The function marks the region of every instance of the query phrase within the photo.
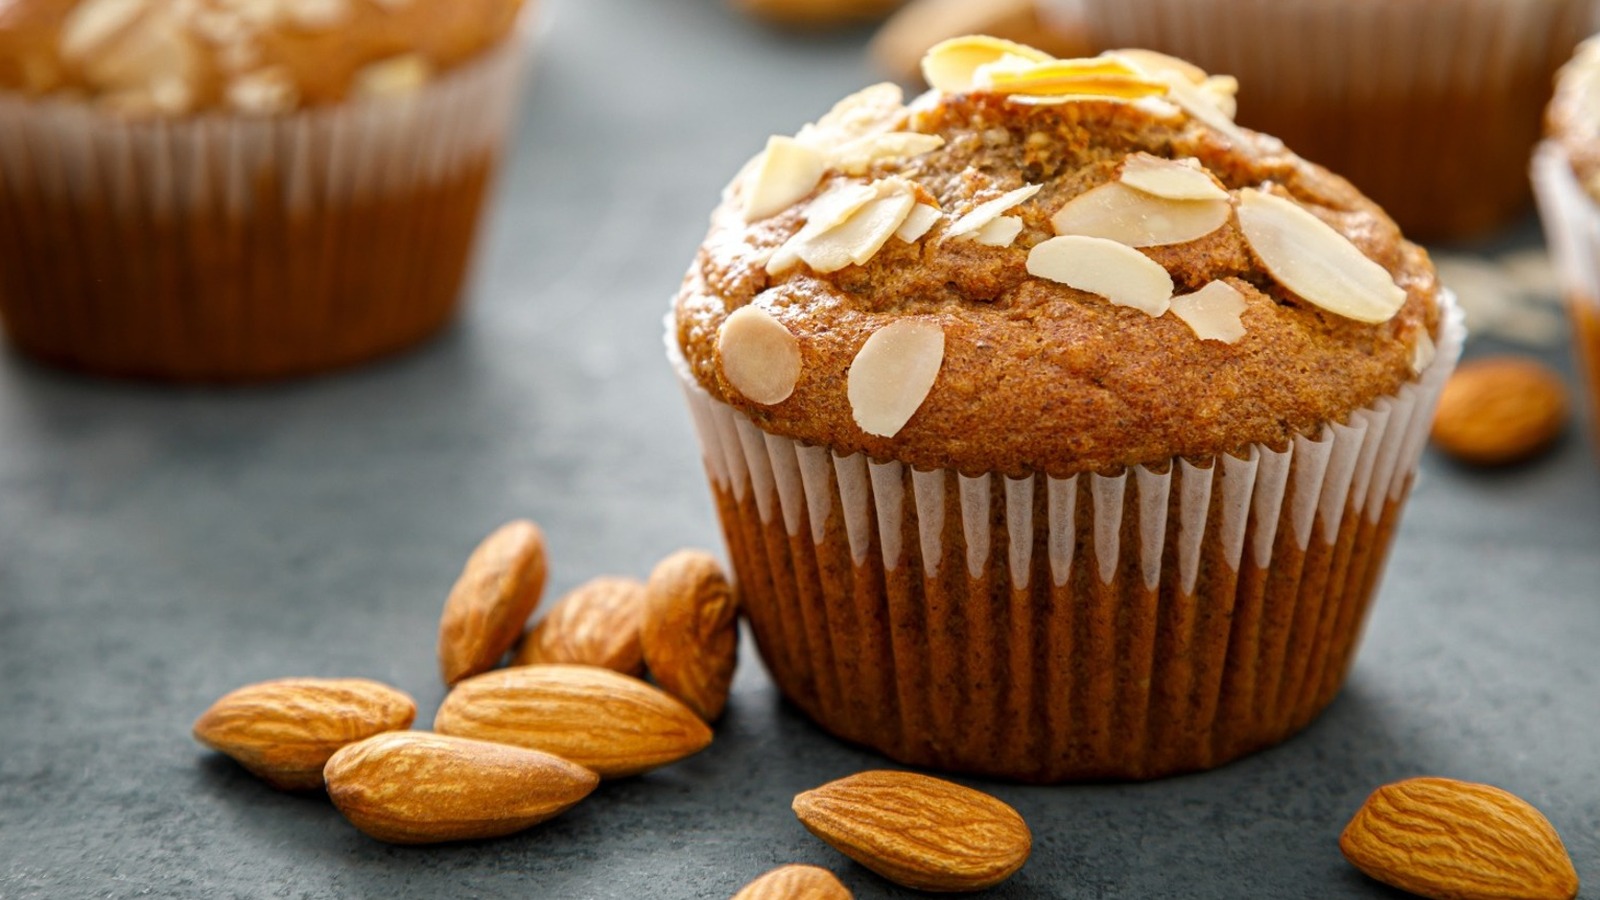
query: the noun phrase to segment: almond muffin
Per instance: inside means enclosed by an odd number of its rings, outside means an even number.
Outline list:
[[[1600,454],[1600,42],[1592,39],[1584,43],[1560,73],[1553,98],[1546,112],[1546,138],[1536,151],[1532,168],[1534,187],[1546,236],[1568,304],[1577,351],[1593,412],[1596,451]]]
[[[41,360],[97,373],[183,380],[258,380],[342,366],[409,346],[438,329],[456,308],[482,203],[508,127],[525,41],[517,32],[522,0],[18,0],[0,5],[0,321],[18,348]]]
[[[696,423],[744,607],[767,666],[783,692],[829,731],[908,763],[1034,781],[1151,777],[1210,767],[1281,740],[1309,723],[1341,686],[1415,468],[1433,402],[1463,338],[1458,318],[1426,255],[1352,185],[1231,121],[1233,83],[1159,54],[1127,52],[1065,61],[995,38],[967,37],[936,45],[923,62],[932,90],[906,107],[890,84],[863,90],[793,137],[776,136],[730,185],[676,299],[668,341]]]
[[[1479,236],[1515,220],[1528,210],[1526,159],[1539,137],[1539,112],[1550,96],[1552,74],[1596,24],[1594,0],[1046,0],[1068,19],[1079,19],[1095,47],[1144,47],[1182,56],[1208,69],[1233,75],[1251,87],[1239,102],[1239,122],[1276,135],[1306,157],[1345,176],[1376,201],[1416,239],[1439,240]]]

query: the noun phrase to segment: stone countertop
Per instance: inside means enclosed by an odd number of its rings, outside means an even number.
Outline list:
[[[661,353],[661,320],[724,180],[774,132],[789,132],[874,76],[860,55],[865,33],[799,40],[730,17],[716,0],[557,0],[550,6],[521,130],[464,317],[444,337],[401,359],[330,378],[238,391],[104,383],[52,372],[0,353],[0,898],[725,898],[757,874],[785,861],[830,867],[861,897],[911,897],[813,839],[788,811],[794,793],[886,761],[829,738],[779,699],[747,642],[730,710],[710,750],[666,770],[605,786],[570,813],[516,837],[430,849],[389,847],[358,834],[322,798],[279,795],[190,739],[190,723],[213,699],[241,684],[286,675],[361,675],[390,682],[417,696],[424,725],[443,696],[433,656],[439,606],[471,547],[501,520],[528,515],[545,525],[552,559],[551,597],[599,573],[640,574],[682,545],[720,546],[687,415]],[[1146,784],[1038,788],[971,781],[1016,806],[1036,834],[1031,862],[988,897],[1212,898],[1395,897],[1341,860],[1336,835],[1371,789],[1396,778],[1431,773],[1498,784],[1534,802],[1563,834],[1582,878],[1600,877],[1600,472],[1580,420],[1557,451],[1534,465],[1486,476],[1428,456],[1351,680],[1337,702],[1299,738],[1214,772]],[[1542,352],[1571,375],[1564,346]]]

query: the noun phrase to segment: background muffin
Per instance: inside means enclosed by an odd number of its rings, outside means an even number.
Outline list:
[[[1228,120],[1232,84],[1152,53],[1063,61],[1005,42],[964,38],[933,49],[924,67],[937,92],[906,107],[886,84],[853,96],[793,138],[776,137],[730,187],[677,299],[669,348],[679,363],[747,613],[768,667],[784,692],[828,730],[911,763],[1033,780],[1153,776],[1211,766],[1274,742],[1302,727],[1338,692],[1410,481],[1434,397],[1462,338],[1425,255],[1351,185]]]
[[[1561,73],[1546,117],[1547,137],[1535,155],[1532,169],[1534,186],[1546,235],[1568,302],[1578,356],[1586,377],[1588,392],[1595,413],[1597,449],[1600,449],[1600,45],[1592,40],[1582,45]]]
[[[1231,74],[1252,87],[1240,100],[1239,122],[1278,136],[1304,156],[1343,175],[1379,203],[1415,238],[1437,239],[1473,236],[1509,221],[1526,208],[1527,190],[1520,171],[1539,134],[1539,111],[1550,96],[1550,76],[1594,25],[1593,0],[1079,0],[1055,0],[1054,6],[1065,19],[1080,17],[1096,47],[1145,47],[1182,56],[1211,71]]]
[[[515,34],[521,0],[23,0],[0,7],[0,316],[16,345],[41,359],[103,373],[199,380],[265,378],[341,366],[409,345],[437,329],[455,308],[485,191],[509,123],[524,41]]]

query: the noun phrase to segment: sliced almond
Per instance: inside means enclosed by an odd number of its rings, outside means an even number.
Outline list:
[[[1171,312],[1189,326],[1201,340],[1215,340],[1230,344],[1234,343],[1246,333],[1240,317],[1248,305],[1244,297],[1234,286],[1222,281],[1212,281],[1196,292],[1174,297],[1171,302]]]
[[[1137,250],[1116,241],[1095,237],[1074,235],[1055,237],[1035,246],[1029,253],[1027,268],[1030,274],[1102,296],[1115,305],[1133,307],[1153,317],[1167,312],[1173,292],[1173,282],[1166,269]]]
[[[1228,97],[1226,102],[1210,91],[1195,85],[1178,75],[1169,73],[1163,77],[1168,86],[1167,97],[1194,118],[1224,135],[1239,148],[1250,148],[1251,142],[1247,135],[1232,120],[1231,115],[1235,106]]]
[[[830,111],[813,123],[802,128],[796,138],[802,142],[821,147],[837,144],[890,129],[896,125],[904,115],[903,92],[899,86],[885,81],[868,87],[840,99]]]
[[[1362,322],[1379,323],[1391,319],[1406,302],[1406,294],[1383,267],[1367,257],[1347,238],[1295,202],[1254,188],[1241,191],[1238,215],[1242,231],[1255,254],[1277,281],[1300,297],[1328,311]]]
[[[945,341],[943,328],[933,320],[908,318],[893,322],[870,335],[856,355],[847,374],[847,394],[856,423],[865,433],[891,438],[900,431],[927,397],[942,365]]]
[[[1195,85],[1202,84],[1209,76],[1203,69],[1183,59],[1154,51],[1140,48],[1128,48],[1110,51],[1101,55],[1105,57],[1117,58],[1147,74],[1154,75],[1165,73],[1175,74]]]
[[[792,394],[801,370],[801,359],[798,341],[788,329],[767,311],[752,303],[737,309],[725,319],[718,332],[717,355],[723,374],[734,388],[751,401],[765,405],[780,403]]]
[[[73,7],[61,24],[60,48],[62,57],[70,60],[84,58],[98,51],[147,11],[149,0],[86,0]]]
[[[1096,187],[1073,198],[1052,216],[1051,223],[1058,234],[1087,236],[1113,240],[1131,247],[1163,246],[1196,240],[1217,230],[1227,221],[1232,207],[1226,200],[1172,200],[1159,197],[1114,181]]]
[[[790,137],[775,135],[770,138],[760,160],[751,171],[743,187],[743,215],[746,222],[753,222],[783,211],[813,191],[821,180],[826,164],[821,152]]]
[[[970,237],[977,243],[997,247],[1010,246],[1022,230],[1024,223],[1020,217],[1012,216],[1002,216],[987,223]]]
[[[824,273],[836,271],[850,264],[864,264],[876,254],[906,219],[916,201],[910,193],[895,193],[874,200],[860,208],[848,221],[801,246],[799,255],[815,272]]]
[[[835,149],[828,158],[831,164],[846,174],[859,176],[866,173],[872,165],[880,161],[910,159],[944,146],[944,139],[938,136],[913,132],[884,132],[855,139]]]
[[[1053,59],[1047,54],[1022,44],[982,35],[969,35],[945,40],[931,47],[923,58],[921,67],[924,78],[933,89],[946,93],[963,93],[975,88],[974,77],[980,67],[993,63],[1008,55],[1034,62],[1045,62]]]
[[[1013,95],[1071,96],[1084,95],[1130,98],[1162,95],[1167,90],[1164,82],[1141,75],[1136,69],[1115,58],[1076,59],[1029,62],[1015,56],[1008,56],[978,68],[973,77],[975,88]]]
[[[908,243],[917,241],[929,231],[942,215],[941,211],[937,208],[928,204],[918,203],[911,210],[895,235],[899,239]]]
[[[1436,346],[1426,328],[1419,328],[1416,332],[1410,359],[1413,372],[1419,375],[1431,365],[1437,355]]]
[[[1120,182],[1150,195],[1170,200],[1227,200],[1230,194],[1192,157],[1176,160],[1166,159],[1143,153],[1136,153],[1126,159],[1119,177]]]
[[[391,97],[413,93],[429,81],[433,73],[433,67],[428,58],[417,53],[407,53],[367,65],[356,73],[353,85],[354,95],[362,97]]]
[[[765,267],[769,274],[780,274],[800,262],[802,249],[810,242],[846,221],[863,206],[879,197],[879,190],[872,185],[855,182],[840,182],[831,187],[805,208],[806,224],[771,256]]]
[[[972,235],[1000,216],[1033,196],[1041,189],[1042,185],[1024,185],[1023,187],[1010,191],[998,197],[981,204],[954,221],[944,234],[945,239],[953,239]]]

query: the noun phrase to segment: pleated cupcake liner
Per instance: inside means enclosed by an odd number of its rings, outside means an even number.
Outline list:
[[[1324,0],[1057,0],[1061,14],[1080,16],[1093,40],[1103,47],[1148,47],[1188,58],[1210,71],[1240,78],[1239,121],[1282,139],[1290,149],[1346,177],[1385,208],[1413,238],[1466,237],[1507,222],[1526,208],[1528,195],[1523,167],[1540,133],[1540,112],[1550,95],[1553,73],[1595,24],[1593,0],[1453,0],[1449,2],[1328,2]]]
[[[531,42],[523,29],[486,54],[406,95],[358,100],[266,118],[210,112],[182,119],[126,120],[81,102],[0,94],[0,321],[19,348],[48,362],[99,373],[185,380],[247,380],[305,373],[354,363],[414,344],[443,326],[457,307],[485,197],[509,132]]]
[[[1580,363],[1591,408],[1595,451],[1600,455],[1600,207],[1579,182],[1566,151],[1556,141],[1545,141],[1536,149],[1531,166],[1532,181],[1543,228],[1571,317],[1577,358]]]
[[[828,731],[908,764],[1029,781],[1148,778],[1210,767],[1279,741],[1307,724],[1336,695],[1348,668],[1423,448],[1437,395],[1459,354],[1465,331],[1453,299],[1449,300],[1435,359],[1415,383],[1280,449],[1262,446],[1208,461],[1176,459],[1110,476],[1090,473],[1064,478],[917,470],[896,461],[846,455],[764,432],[745,415],[700,388],[667,338],[697,431],[743,605],[764,661],[781,691]]]

